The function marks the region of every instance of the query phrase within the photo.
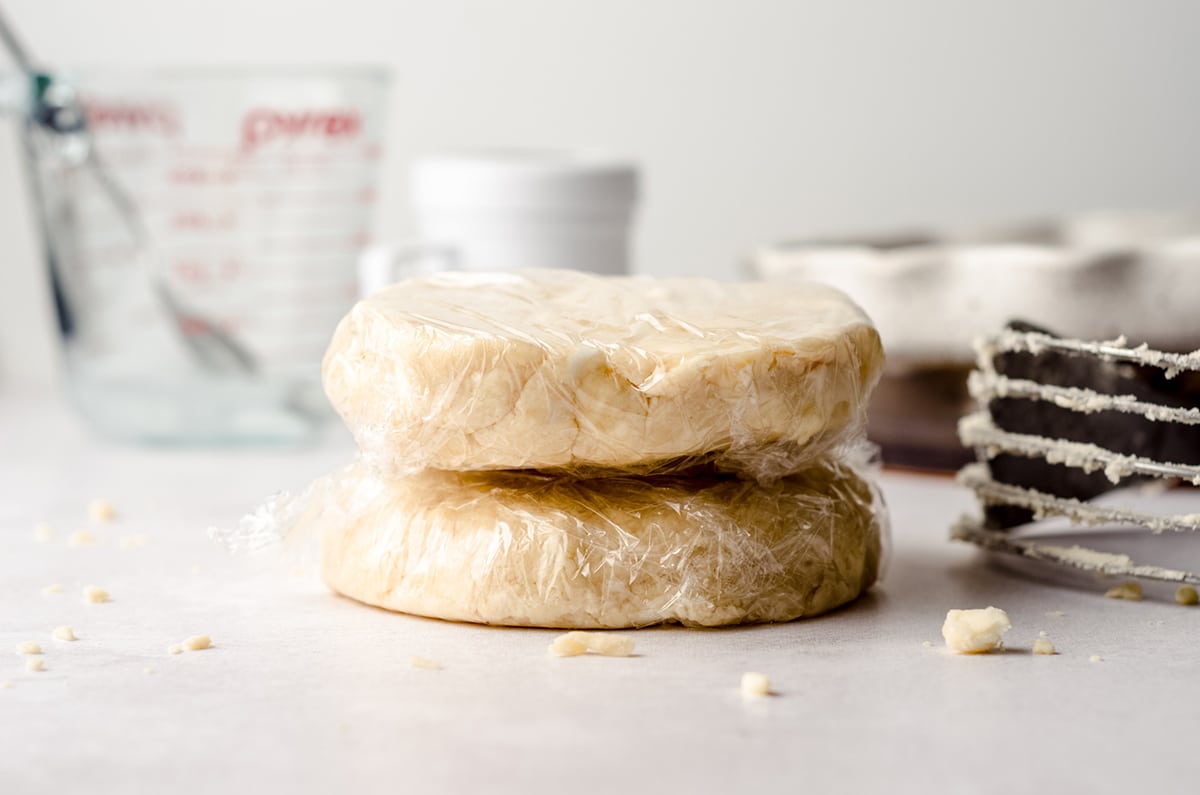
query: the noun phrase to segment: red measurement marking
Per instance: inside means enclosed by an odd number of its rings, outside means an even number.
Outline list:
[[[208,171],[202,168],[178,168],[171,171],[169,177],[170,181],[176,184],[199,185],[209,183],[209,175]]]
[[[175,276],[184,283],[196,286],[209,283],[210,277],[207,268],[204,263],[196,260],[180,260],[173,263],[172,270]]]
[[[189,336],[206,335],[210,330],[209,324],[205,321],[196,317],[184,315],[180,315],[177,319],[179,327],[184,334]]]
[[[245,325],[244,318],[239,316],[216,317],[212,316],[182,315],[178,317],[179,326],[183,333],[190,336],[211,334],[214,330],[218,330],[230,336],[236,336],[242,331]]]
[[[196,211],[182,211],[172,216],[170,223],[174,229],[182,231],[218,231],[229,230],[235,227],[237,223],[237,219],[233,212],[228,212],[213,214]]]
[[[196,259],[181,259],[174,262],[172,266],[172,272],[180,281],[193,286],[206,286],[214,284],[225,284],[237,281],[246,271],[244,263],[235,258],[230,257],[217,261],[208,262]]]
[[[84,100],[83,105],[88,124],[95,130],[114,130],[151,133],[169,137],[178,134],[181,128],[176,110],[166,103],[151,101],[141,102],[114,100]]]
[[[229,185],[238,181],[239,175],[237,170],[229,167],[216,169],[207,168],[202,166],[178,166],[169,172],[169,180],[175,184],[194,185],[203,185],[207,184],[220,185]]]
[[[361,118],[355,109],[299,109],[285,110],[259,107],[249,110],[242,121],[242,151],[253,151],[266,144],[279,141],[292,141],[302,138],[311,138],[330,140],[355,138],[360,134],[362,126]]]

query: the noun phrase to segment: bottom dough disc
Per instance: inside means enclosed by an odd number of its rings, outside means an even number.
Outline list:
[[[872,489],[848,466],[829,461],[769,486],[712,474],[580,480],[526,474],[425,472],[399,480],[380,480],[358,466],[330,479],[321,514],[323,579],[331,589],[363,602],[397,611],[444,619],[494,624],[567,628],[620,628],[671,622],[699,626],[781,621],[822,613],[854,599],[875,581],[881,556],[881,533]]]

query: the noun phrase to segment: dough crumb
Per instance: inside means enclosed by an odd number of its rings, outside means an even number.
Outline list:
[[[183,646],[180,644],[173,644],[167,648],[168,653],[173,655],[183,653]]]
[[[634,650],[634,640],[631,636],[597,632],[572,631],[557,637],[549,648],[549,652],[556,656],[577,656],[590,652],[598,655],[622,657],[631,655]]]
[[[1003,647],[1002,636],[1012,628],[1011,621],[1004,610],[990,606],[984,609],[952,609],[948,611],[942,630],[946,646],[956,653],[965,654],[987,653]]]
[[[74,547],[90,546],[96,543],[96,536],[88,530],[80,530],[71,534],[68,538],[68,545]]]
[[[583,632],[569,632],[555,638],[549,648],[550,653],[557,656],[578,656],[586,653],[588,649],[587,641]]]
[[[34,527],[34,539],[39,543],[47,543],[51,541],[53,536],[53,528],[47,522],[39,522]]]
[[[1062,617],[1066,615],[1066,612],[1061,610],[1057,610],[1053,611],[1049,611],[1042,614],[1047,617]]]
[[[929,641],[923,641],[921,645],[925,648],[931,648],[934,646],[933,642]]]
[[[55,583],[42,588],[42,593],[45,595],[58,594],[64,592],[64,587],[60,584]]]
[[[149,536],[142,534],[136,534],[134,535],[128,535],[120,537],[118,546],[122,549],[138,548],[147,546],[150,542]]]
[[[409,661],[410,667],[429,670],[439,670],[442,668],[441,664],[437,661],[417,656],[410,656]]]
[[[1045,630],[1040,630],[1038,634],[1040,638],[1044,638],[1048,637],[1048,632]]]
[[[183,648],[190,651],[195,651],[209,649],[212,645],[211,638],[207,635],[196,635],[188,638],[181,644]]]
[[[87,512],[90,519],[97,522],[109,522],[116,518],[116,511],[112,503],[106,499],[99,498],[91,501],[87,508]]]
[[[1136,601],[1141,601],[1143,598],[1143,591],[1141,585],[1136,582],[1126,582],[1115,586],[1107,590],[1105,594],[1106,598]]]
[[[13,683],[9,680],[0,681],[0,689],[10,689],[14,687]]]
[[[20,654],[41,654],[42,652],[40,645],[36,642],[31,640],[16,643],[16,651]]]
[[[149,675],[154,673],[154,668],[152,667],[144,667],[142,670],[143,674]]]
[[[25,662],[25,670],[30,673],[37,672],[42,672],[46,670],[45,665],[44,658],[40,657],[32,657]]]
[[[88,585],[82,589],[82,595],[85,602],[90,603],[102,603],[110,601],[111,597],[108,591],[95,585]]]
[[[74,632],[73,627],[64,625],[56,628],[52,634],[55,639],[63,641],[76,641],[78,639]]]
[[[1035,640],[1032,646],[1032,653],[1036,655],[1054,655],[1058,653],[1051,641],[1043,637]]]
[[[1089,661],[1093,663],[1098,663],[1103,661],[1103,658],[1099,655],[1094,655],[1089,656]]]
[[[769,677],[765,674],[757,672],[745,672],[741,678],[741,692],[743,696],[756,698],[771,695],[771,683]]]
[[[1187,606],[1192,606],[1200,604],[1200,594],[1195,587],[1188,585],[1182,585],[1176,590],[1175,597],[1176,604]]]

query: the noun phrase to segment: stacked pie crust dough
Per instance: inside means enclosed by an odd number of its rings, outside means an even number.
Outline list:
[[[321,538],[323,579],[334,590],[370,605],[437,618],[507,625],[579,628],[631,627],[671,622],[700,626],[787,620],[819,614],[852,600],[872,584],[879,568],[886,518],[860,463],[866,404],[884,362],[878,334],[861,310],[833,288],[798,284],[724,284],[703,280],[600,277],[569,271],[536,270],[509,274],[444,274],[399,283],[359,303],[340,324],[324,360],[325,391],[357,439],[359,461],[315,485],[301,521]]]

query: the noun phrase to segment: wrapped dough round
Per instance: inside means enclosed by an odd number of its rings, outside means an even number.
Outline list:
[[[569,271],[538,270],[511,274],[450,273],[401,282],[357,304],[340,324],[322,364],[325,391],[354,434],[364,457],[377,471],[403,475],[428,468],[462,471],[509,469],[586,471],[595,468],[644,473],[678,470],[705,461],[767,479],[792,472],[863,431],[867,399],[884,363],[879,336],[862,311],[840,292],[820,285],[748,283],[727,285],[708,280],[605,277]]]
[[[876,580],[881,554],[881,530],[873,490],[849,467],[826,460],[802,473],[765,485],[708,472],[680,477],[577,479],[516,473],[455,473],[430,471],[399,480],[384,481],[359,465],[327,480],[313,504],[321,508],[305,520],[321,532],[323,580],[335,591],[374,606],[436,618],[503,625],[573,628],[621,628],[674,622],[696,626],[785,621],[826,612],[855,598]]]

